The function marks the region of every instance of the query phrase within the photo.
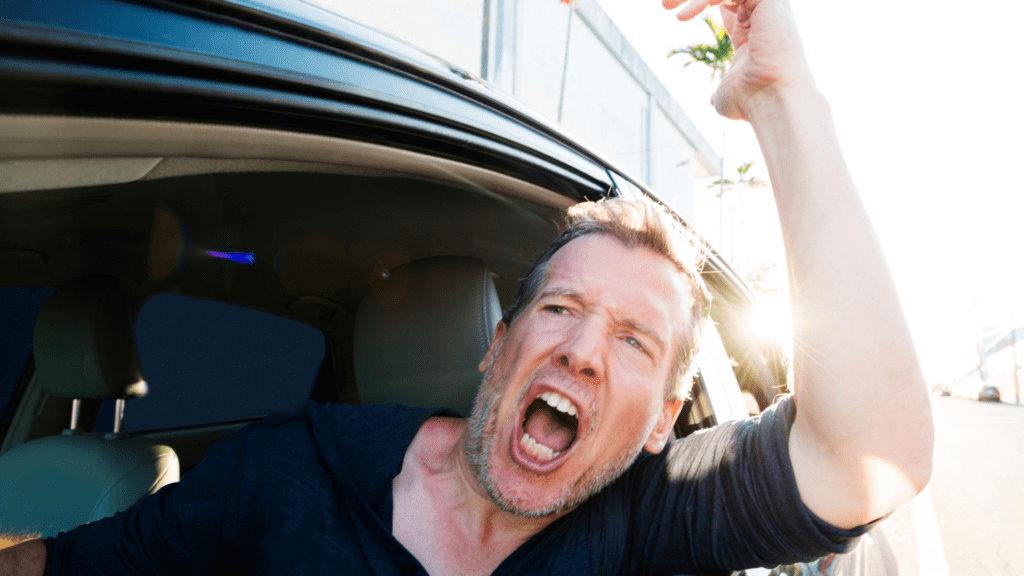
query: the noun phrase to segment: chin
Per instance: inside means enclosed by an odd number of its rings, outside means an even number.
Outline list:
[[[500,473],[492,465],[498,454],[489,451],[488,465],[482,470],[484,474],[476,478],[495,505],[503,511],[525,518],[542,518],[565,514],[595,495],[617,479],[635,460],[643,448],[644,443],[641,437],[631,448],[614,461],[608,462],[597,469],[584,472],[574,479],[565,482],[560,486],[543,486],[553,480],[549,477],[538,476],[520,468],[508,458],[510,469]]]
[[[505,438],[505,447],[498,438],[498,414],[501,400],[508,386],[490,380],[493,376],[489,367],[485,374],[469,420],[463,447],[467,462],[476,480],[495,506],[504,511],[524,518],[542,518],[563,514],[573,509],[600,491],[620,476],[635,460],[643,448],[650,431],[637,437],[617,459],[580,472],[575,478],[558,480],[554,478],[568,472],[563,468],[550,474],[538,475],[519,466],[512,455],[511,440]],[[571,467],[574,463],[569,461],[564,464]]]
[[[537,476],[510,463],[512,469],[501,471],[490,468],[482,483],[492,502],[500,509],[520,517],[539,518],[557,515],[567,512],[579,504],[581,500],[573,497],[573,485],[550,486],[551,479]]]

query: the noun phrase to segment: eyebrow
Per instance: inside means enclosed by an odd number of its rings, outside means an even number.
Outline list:
[[[576,292],[570,289],[553,289],[549,288],[542,291],[537,298],[538,300],[548,296],[566,296],[582,304],[584,301],[582,297]]]
[[[664,341],[652,330],[641,324],[632,318],[628,317],[613,317],[615,324],[644,335],[654,341],[661,350],[665,349]],[[568,289],[550,288],[542,291],[537,298],[537,301],[549,296],[561,296],[569,298],[583,305],[587,304],[582,296],[574,290]]]

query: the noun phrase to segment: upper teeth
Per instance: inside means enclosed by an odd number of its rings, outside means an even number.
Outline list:
[[[575,417],[577,414],[577,409],[573,403],[567,398],[563,397],[555,392],[549,391],[541,394],[540,398],[546,402],[550,406],[558,410],[559,411]]]

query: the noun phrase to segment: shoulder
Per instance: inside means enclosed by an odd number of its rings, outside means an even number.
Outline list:
[[[660,499],[665,497],[663,491],[670,489],[673,497],[720,487],[725,479],[736,481],[742,478],[756,477],[766,469],[782,483],[795,483],[788,457],[788,435],[795,413],[791,398],[785,397],[760,415],[747,419],[724,422],[711,428],[699,431],[669,443],[661,453],[653,455],[643,451],[626,472],[605,490],[605,498],[597,499],[604,506],[614,506],[649,498]]]
[[[307,407],[312,428],[318,434],[325,434],[329,430],[335,442],[341,446],[361,444],[365,442],[376,443],[384,442],[401,445],[403,451],[422,428],[429,423],[428,428],[436,433],[444,433],[444,422],[458,420],[450,417],[455,413],[443,408],[418,408],[393,403],[361,406],[354,406],[342,404],[320,404],[310,403]]]
[[[436,415],[448,416],[452,412],[443,408],[416,408],[393,403],[356,406],[338,403],[319,403],[311,401],[294,410],[272,414],[261,420],[248,425],[241,433],[246,436],[270,434],[277,435],[315,435],[324,433],[329,430],[337,433],[339,439],[355,436],[363,436],[382,430],[388,430],[393,434],[410,428],[417,429],[428,419]]]
[[[415,408],[394,404],[355,406],[345,404],[309,402],[294,410],[272,414],[261,420],[251,423],[218,443],[210,452],[221,463],[231,466],[230,461],[246,466],[255,462],[291,462],[324,456],[331,460],[339,459],[362,463],[373,458],[376,451],[404,451],[422,424],[435,413],[445,414],[444,410]]]

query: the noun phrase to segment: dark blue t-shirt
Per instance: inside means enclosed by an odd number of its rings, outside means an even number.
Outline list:
[[[206,458],[179,483],[165,487],[126,512],[75,529],[48,540],[48,574],[357,574],[398,575],[426,574],[418,562],[391,534],[392,481],[401,469],[404,454],[423,422],[432,415],[455,415],[441,409],[428,410],[392,405],[362,406],[311,403],[296,412],[274,416],[251,425],[214,446]],[[497,568],[494,575],[543,574],[674,574],[781,564],[808,560],[846,549],[867,527],[851,531],[838,529],[815,517],[800,500],[788,454],[787,440],[795,409],[788,398],[754,419],[724,424],[677,441],[657,456],[644,455],[610,486],[527,541]]]

